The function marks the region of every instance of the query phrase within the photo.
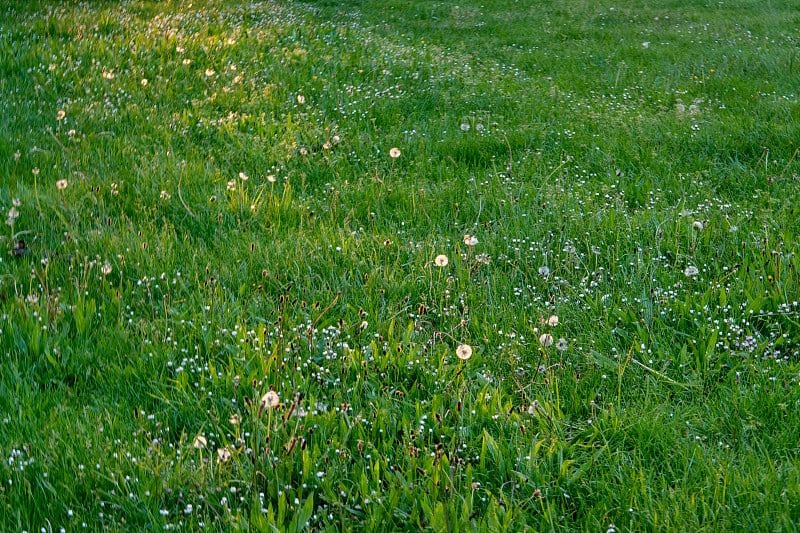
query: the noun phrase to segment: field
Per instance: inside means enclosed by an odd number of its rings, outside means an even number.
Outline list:
[[[792,0],[657,0],[271,1],[0,1],[0,303],[0,532],[115,531],[798,531],[800,512],[800,6]]]

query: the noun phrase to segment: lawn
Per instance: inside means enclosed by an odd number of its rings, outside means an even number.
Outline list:
[[[391,0],[387,1],[0,1],[0,274],[0,531],[567,531],[797,531],[800,520],[800,10],[796,1]]]

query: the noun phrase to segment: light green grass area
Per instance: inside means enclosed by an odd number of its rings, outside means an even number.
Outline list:
[[[0,1],[0,211],[0,379],[0,531],[9,531],[589,531],[796,531],[800,522],[800,62],[800,8],[796,1],[387,0],[381,1]]]

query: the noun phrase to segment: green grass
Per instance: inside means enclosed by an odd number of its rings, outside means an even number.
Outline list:
[[[394,531],[795,531],[800,520],[800,215],[800,95],[800,11],[793,1],[659,2],[375,1],[16,2],[0,0],[0,207],[10,223],[0,231],[0,531],[323,530]],[[276,407],[258,405],[270,388],[280,396]],[[455,356],[461,343],[473,347],[469,360]]]

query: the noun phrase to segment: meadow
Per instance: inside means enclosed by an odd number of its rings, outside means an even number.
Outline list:
[[[570,0],[358,0],[0,1],[0,384],[0,531],[600,531],[797,531],[800,523],[800,75],[800,9],[794,0]]]

